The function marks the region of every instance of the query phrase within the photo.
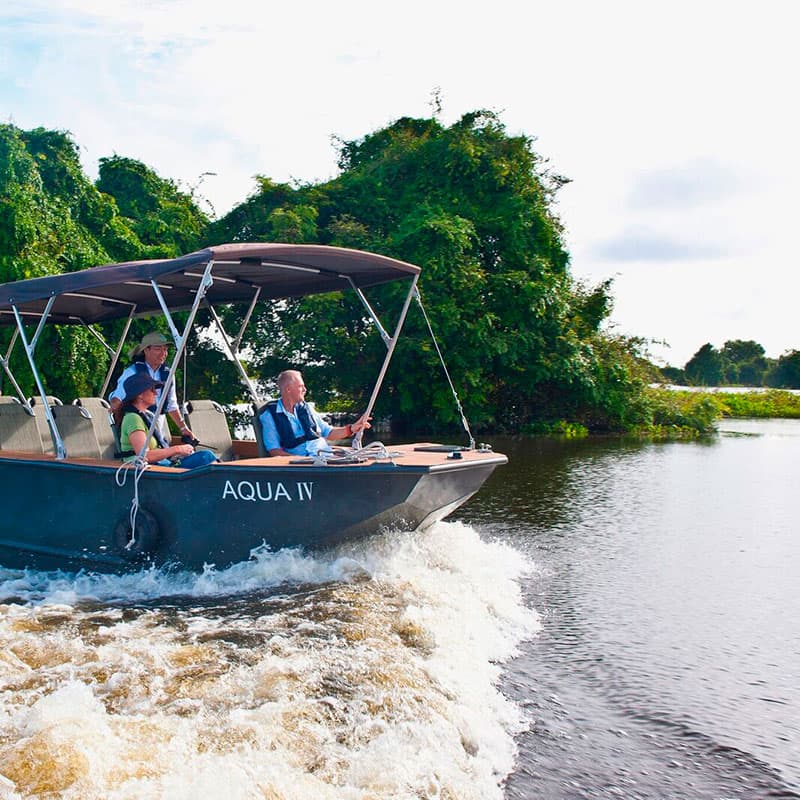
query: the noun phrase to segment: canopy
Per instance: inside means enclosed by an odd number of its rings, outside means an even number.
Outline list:
[[[168,308],[172,311],[190,308],[204,269],[210,260],[214,261],[212,272],[214,282],[205,295],[211,303],[250,302],[256,289],[260,289],[260,300],[285,298],[350,289],[353,285],[363,288],[413,276],[419,273],[419,267],[377,254],[349,249],[317,245],[270,243],[236,243],[213,246],[175,259],[128,262],[95,267],[81,271],[0,284],[0,324],[15,324],[14,306],[25,321],[39,321],[51,296],[56,298],[47,321],[60,324],[97,323],[129,316],[133,308],[136,316],[161,311],[160,303],[151,283],[156,282]]]

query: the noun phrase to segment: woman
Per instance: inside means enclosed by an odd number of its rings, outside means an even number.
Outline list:
[[[109,396],[109,401],[117,423],[121,423],[122,404],[124,400],[124,383],[131,375],[142,373],[153,378],[157,385],[156,398],[151,410],[155,411],[159,399],[160,389],[169,376],[169,371],[166,365],[169,345],[167,338],[159,332],[152,332],[145,335],[139,344],[129,353],[133,363],[124,370],[118,380],[116,388]],[[194,439],[194,435],[188,427],[180,411],[173,383],[170,387],[163,409],[163,414],[170,416],[182,435]],[[169,430],[163,417],[159,421],[159,430],[164,437],[169,437]]]
[[[148,374],[136,373],[124,381],[124,398],[122,402],[123,415],[120,430],[120,444],[124,462],[134,461],[143,448],[153,417],[149,408],[153,405],[157,392],[163,386]],[[209,450],[195,451],[191,444],[171,445],[164,441],[157,425],[144,454],[147,463],[165,466],[177,466],[187,469],[203,466],[217,460]]]

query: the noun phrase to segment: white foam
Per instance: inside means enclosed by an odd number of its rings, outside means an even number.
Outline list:
[[[501,797],[500,780],[514,765],[514,733],[527,724],[520,711],[496,689],[500,666],[538,626],[537,616],[522,603],[518,580],[529,565],[510,546],[482,541],[474,529],[458,523],[441,523],[422,534],[389,534],[320,555],[260,550],[253,561],[220,571],[210,568],[200,575],[147,571],[127,576],[73,576],[30,572],[0,575],[0,596],[19,601],[0,608],[0,672],[9,688],[0,695],[0,775],[0,792],[56,791],[61,798],[249,798],[254,797],[313,798]],[[155,603],[181,596],[182,602]]]

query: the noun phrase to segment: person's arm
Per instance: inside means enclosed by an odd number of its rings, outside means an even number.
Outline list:
[[[149,463],[153,463],[165,459],[183,457],[190,455],[194,452],[193,446],[189,444],[183,444],[164,448],[154,448],[145,450],[145,460]],[[146,431],[138,429],[132,431],[127,435],[132,449],[138,456],[146,440]]]
[[[193,433],[186,423],[179,409],[176,408],[167,412],[179,430],[182,436],[189,436],[193,439],[195,438]]]
[[[124,381],[129,377],[135,373],[135,368],[128,366],[120,375],[115,388],[108,397],[112,412],[116,411],[121,407],[124,396]]]
[[[363,415],[354,423],[334,428],[328,432],[327,437],[334,440],[341,440],[351,438],[360,431],[371,428],[370,422],[371,418]]]

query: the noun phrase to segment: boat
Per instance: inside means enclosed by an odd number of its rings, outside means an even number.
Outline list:
[[[387,348],[365,413],[371,413],[417,287],[420,267],[375,253],[320,245],[269,243],[236,243],[213,246],[176,258],[104,265],[68,273],[0,284],[0,325],[14,327],[7,353],[0,361],[15,394],[0,394],[0,565],[10,568],[119,573],[151,566],[199,570],[211,565],[221,568],[249,559],[263,549],[301,548],[315,551],[387,530],[424,530],[468,500],[507,457],[473,441],[463,446],[427,442],[386,447],[377,442],[363,447],[359,436],[347,447],[312,458],[267,455],[260,440],[257,415],[266,400],[241,363],[247,327],[256,305],[325,292],[355,291]],[[122,465],[105,395],[134,318],[163,316],[175,343],[169,381],[174,376],[200,308],[208,309],[227,356],[232,359],[252,400],[255,440],[231,439],[222,409],[209,398],[186,403],[194,435],[216,442],[222,460],[193,470],[145,464],[141,453],[133,465]],[[45,325],[84,325],[103,343],[110,360],[100,396],[61,402],[47,393],[37,362],[36,346]],[[392,333],[387,332],[367,298],[370,288],[394,281],[406,281],[409,287]],[[26,398],[11,368],[10,356],[19,341],[36,385],[36,397]],[[218,308],[235,303],[246,309],[240,330],[233,336],[224,329]],[[125,321],[117,344],[107,342],[102,324]],[[158,414],[168,393],[163,390]]]

